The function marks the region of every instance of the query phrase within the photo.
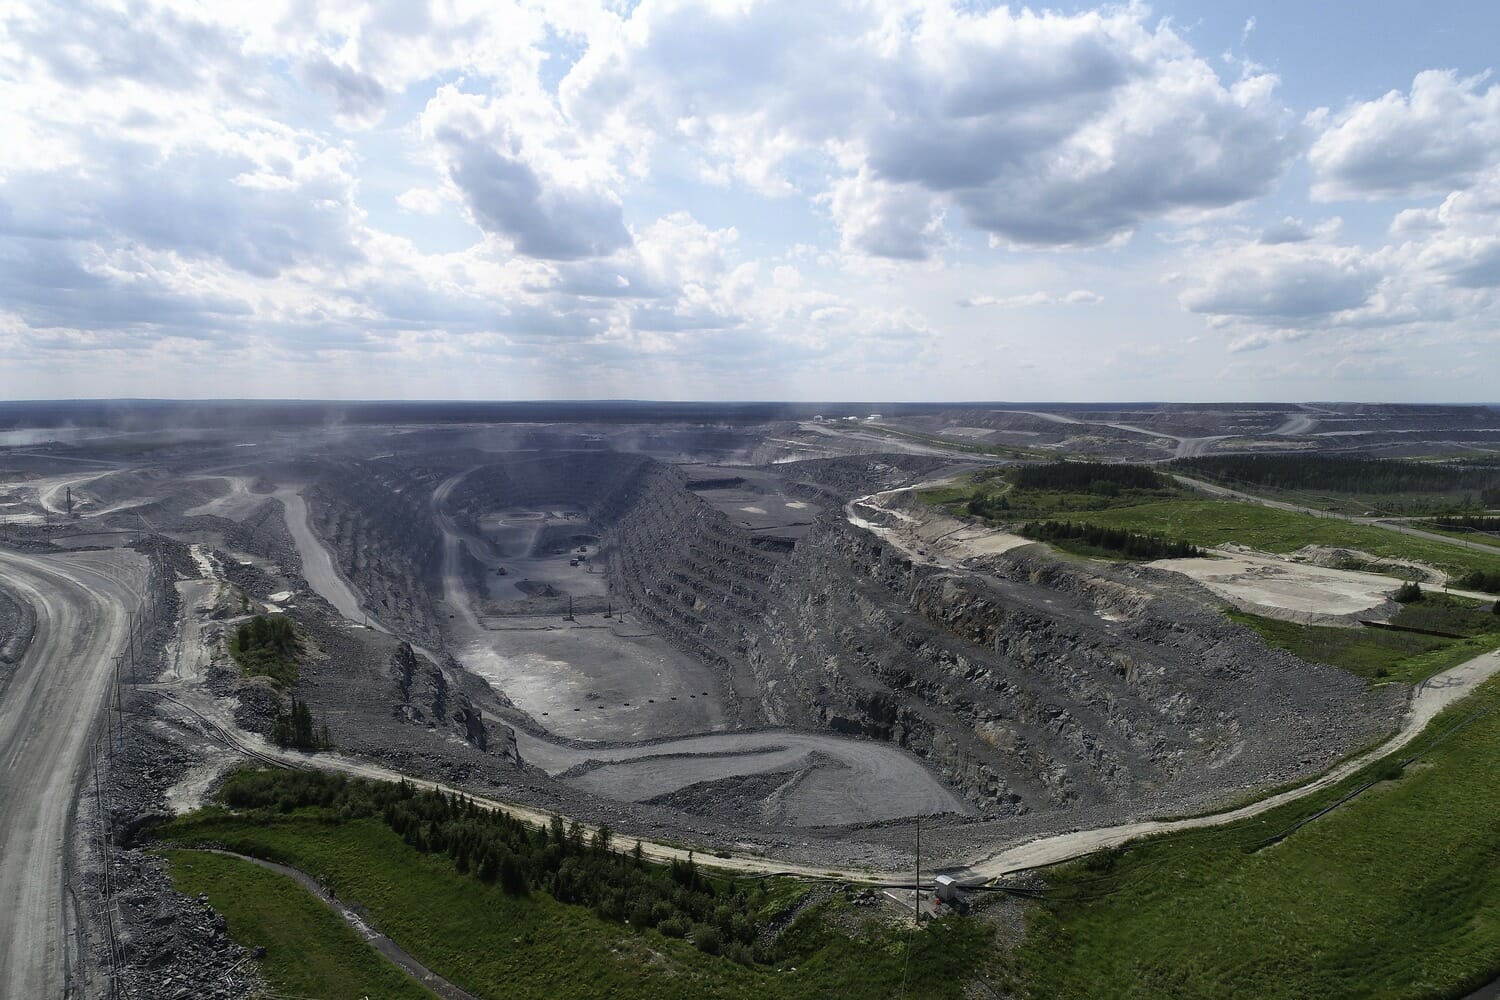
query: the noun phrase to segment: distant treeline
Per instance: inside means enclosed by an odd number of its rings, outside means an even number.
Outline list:
[[[1187,558],[1202,555],[1202,550],[1188,543],[1153,534],[1145,534],[1090,524],[1048,520],[1026,522],[1019,531],[1025,537],[1048,542],[1074,542],[1105,551],[1119,553],[1133,559]]]
[[[1223,479],[1276,489],[1311,490],[1350,494],[1444,493],[1473,492],[1486,506],[1500,502],[1500,469],[1389,459],[1303,455],[1226,455],[1177,459],[1170,465],[1183,473],[1214,479]]]
[[[1052,490],[1095,493],[1113,495],[1125,489],[1156,489],[1168,485],[1161,475],[1149,467],[1139,465],[1085,462],[1053,462],[1055,463],[1017,466],[1010,474],[1011,481],[1018,489]]]
[[[1483,531],[1500,531],[1500,516],[1469,515],[1465,516],[1440,516],[1432,519],[1433,523],[1445,527]]]
[[[666,865],[645,861],[638,842],[632,851],[617,850],[608,826],[586,836],[580,824],[554,816],[549,826],[534,828],[501,811],[482,808],[468,797],[418,789],[407,783],[377,782],[306,771],[248,771],[232,775],[219,795],[224,804],[238,810],[265,809],[287,812],[304,807],[322,807],[347,820],[378,816],[411,847],[426,854],[447,855],[458,871],[488,883],[498,883],[506,894],[522,896],[541,891],[564,903],[588,906],[603,918],[643,929],[653,927],[668,937],[690,937],[699,949],[744,963],[775,960],[774,952],[758,940],[757,911],[764,902],[764,889],[746,890],[737,884],[704,876],[691,858]]]

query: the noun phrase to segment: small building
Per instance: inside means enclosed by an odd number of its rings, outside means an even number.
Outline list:
[[[967,898],[959,884],[951,876],[939,874],[935,878],[935,895],[938,902],[958,908],[962,907],[967,903]]]

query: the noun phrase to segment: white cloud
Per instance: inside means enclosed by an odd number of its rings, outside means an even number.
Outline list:
[[[975,13],[942,3],[814,4],[785,0],[754,4],[644,1],[611,32],[599,38],[564,81],[560,93],[570,116],[596,129],[626,121],[663,141],[686,138],[732,175],[753,178],[757,188],[807,174],[827,192],[848,247],[879,255],[919,259],[932,254],[932,220],[951,202],[968,222],[1007,244],[1045,246],[1093,245],[1121,237],[1151,218],[1178,211],[1217,208],[1260,195],[1281,175],[1298,139],[1273,95],[1275,78],[1260,73],[1227,85],[1168,26],[1147,27],[1145,8],[1129,7],[1072,16],[1001,8]]]
[[[1484,86],[1488,76],[1460,77],[1452,70],[1429,70],[1416,75],[1408,96],[1394,90],[1375,100],[1356,104],[1331,118],[1309,151],[1309,159],[1316,172],[1313,195],[1322,199],[1379,198],[1441,194],[1469,185],[1500,160],[1500,85]]]
[[[1191,285],[1181,293],[1180,302],[1188,310],[1220,319],[1251,319],[1259,321],[1315,323],[1366,305],[1381,280],[1380,272],[1358,248],[1306,243],[1231,243],[1216,248],[1194,271]]]
[[[1041,291],[1001,297],[986,295],[972,296],[960,300],[959,305],[966,308],[987,307],[1003,307],[1010,308],[1043,305],[1090,305],[1102,301],[1102,297],[1094,292],[1082,289],[1078,289],[1060,295]]]

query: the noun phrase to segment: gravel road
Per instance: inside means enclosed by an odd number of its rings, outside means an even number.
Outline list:
[[[48,998],[68,995],[80,976],[79,917],[67,887],[68,849],[78,793],[87,776],[93,723],[109,692],[114,656],[125,646],[128,627],[127,610],[135,608],[146,577],[146,561],[133,552],[121,551],[38,555],[0,551],[0,575],[37,610],[36,636],[0,702],[0,901],[0,996]]]
[[[282,502],[285,512],[285,523],[292,536],[302,562],[302,575],[314,591],[330,603],[339,613],[352,622],[360,623],[366,619],[358,594],[334,564],[332,554],[316,535],[311,526],[308,508],[299,488],[284,487],[275,491],[273,495]]]

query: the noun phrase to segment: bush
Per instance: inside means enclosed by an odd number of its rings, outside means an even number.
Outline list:
[[[710,924],[698,924],[693,931],[693,943],[699,950],[711,955],[716,955],[720,953],[722,946],[722,939],[719,930]]]
[[[1500,572],[1492,571],[1475,571],[1467,574],[1459,579],[1458,584],[1464,589],[1494,592],[1500,592]]]
[[[687,923],[682,917],[675,915],[657,923],[657,930],[666,937],[675,938],[683,938],[687,935],[689,928]]]
[[[1407,581],[1397,589],[1393,597],[1396,602],[1403,604],[1408,604],[1422,601],[1425,596],[1419,584],[1413,581]]]
[[[733,942],[724,949],[724,956],[740,965],[749,966],[754,965],[754,953],[751,947],[740,942]]]
[[[229,651],[244,673],[250,676],[267,676],[286,687],[295,683],[298,671],[297,664],[301,643],[290,620],[281,615],[271,616],[258,615],[238,627],[228,640]]]

